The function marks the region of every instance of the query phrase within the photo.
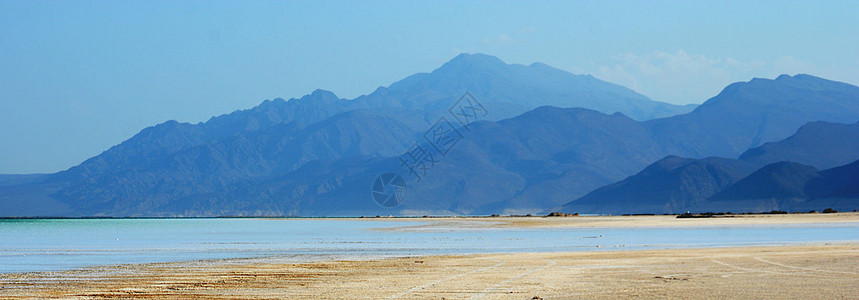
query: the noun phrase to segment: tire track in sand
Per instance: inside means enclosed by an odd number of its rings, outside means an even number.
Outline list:
[[[859,273],[855,272],[835,271],[830,270],[826,270],[814,269],[787,265],[771,261],[758,257],[753,257],[757,260],[766,263],[787,268],[802,270],[820,272],[855,275],[859,275]]]
[[[403,297],[412,293],[419,290],[425,289],[443,282],[458,278],[467,275],[488,270],[504,265],[506,262],[502,260],[494,259],[489,258],[497,263],[495,265],[474,269],[470,271],[440,279],[423,285],[414,287],[399,294],[386,297],[386,299],[397,299]]]
[[[480,293],[473,296],[469,299],[479,299],[486,296],[488,292],[489,293],[495,292],[501,289],[506,284],[524,277],[534,273],[539,272],[556,265],[556,262],[553,260],[545,260],[549,262],[549,263],[545,265],[538,268],[521,273],[511,277],[490,287],[485,289]]]
[[[735,269],[748,272],[754,272],[765,273],[785,275],[796,276],[816,277],[825,278],[831,278],[833,277],[808,274],[797,272],[789,273],[783,272],[773,271],[758,269],[747,268],[734,265],[723,262],[715,259],[711,259],[712,262],[725,266]]]

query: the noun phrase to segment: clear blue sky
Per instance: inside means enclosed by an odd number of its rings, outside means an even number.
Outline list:
[[[654,99],[674,103],[699,103],[714,95],[728,83],[781,74],[807,73],[856,85],[859,81],[859,1],[664,1],[514,2],[344,1],[258,2],[246,1],[0,1],[0,173],[56,172],[77,164],[136,134],[141,129],[170,119],[197,123],[215,115],[255,106],[264,99],[299,97],[317,88],[328,89],[345,98],[353,98],[417,72],[430,71],[461,52],[492,54],[509,63],[541,62],[576,73],[592,74],[602,79],[628,86]]]

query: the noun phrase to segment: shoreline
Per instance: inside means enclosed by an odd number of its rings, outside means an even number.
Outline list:
[[[647,298],[698,298],[702,295],[723,298],[772,298],[787,290],[798,298],[855,298],[859,297],[859,258],[859,240],[847,240],[840,242],[803,242],[766,245],[740,245],[637,249],[607,247],[599,250],[457,254],[390,255],[380,254],[345,254],[235,258],[97,266],[59,271],[0,274],[0,299],[55,298],[241,299],[246,298],[404,298],[489,299],[545,297],[550,298],[624,298],[632,294]],[[635,228],[765,226],[855,226],[859,221],[858,213],[745,215],[741,217],[680,219],[672,216],[481,217],[415,218],[309,218],[276,220],[313,220],[405,222],[396,226],[371,229],[403,231],[537,228]]]
[[[697,216],[691,218],[698,218],[702,215],[710,215],[705,218],[723,218],[769,216],[825,215],[850,214],[859,214],[856,210],[852,212],[787,212],[781,211],[777,213],[770,212],[722,213],[662,214],[622,214],[618,215],[606,214],[564,214],[560,216],[554,216],[553,213],[546,215],[450,215],[398,216],[383,216],[379,215],[370,217],[364,216],[234,216],[230,215],[216,216],[99,216],[79,216],[75,217],[59,216],[12,216],[0,217],[0,221],[5,220],[89,220],[158,219],[270,219],[287,220],[291,219],[324,220],[389,220],[393,219],[410,220],[420,219],[424,220],[443,219],[466,219],[470,220],[524,218],[554,218],[577,217],[581,218],[606,217],[651,217],[655,216],[668,217],[675,217],[684,215]]]
[[[628,296],[689,298],[712,297],[756,298],[789,295],[800,298],[859,297],[859,242],[792,245],[690,248],[674,249],[565,252],[540,252],[413,256],[360,260],[351,259],[304,262],[279,262],[275,259],[239,259],[122,265],[43,273],[0,274],[0,298],[102,298],[106,297],[164,299],[317,298],[403,298],[488,299],[545,297],[550,298],[581,297],[623,298]]]
[[[407,255],[399,254],[373,254],[369,253],[355,254],[334,253],[316,254],[304,254],[203,259],[155,262],[127,263],[85,266],[67,269],[39,271],[0,273],[0,284],[4,278],[19,277],[41,277],[47,275],[95,273],[143,268],[166,267],[240,265],[259,263],[260,264],[280,264],[284,265],[314,263],[375,261],[432,257],[464,257],[498,255],[558,254],[610,253],[623,252],[680,251],[728,249],[774,248],[789,247],[855,247],[859,253],[859,240],[843,240],[841,241],[821,241],[786,243],[774,243],[688,246],[670,247],[651,246],[647,249],[606,246],[588,246],[576,251],[565,250],[561,251],[521,251],[458,253],[415,253]]]
[[[817,214],[772,214],[734,215],[726,217],[700,218],[678,218],[674,215],[642,215],[620,216],[584,216],[546,217],[540,216],[522,217],[438,217],[409,219],[395,218],[373,218],[331,219],[332,220],[351,220],[393,222],[399,221],[412,222],[420,222],[424,224],[377,229],[378,230],[419,230],[450,227],[457,228],[646,228],[679,227],[744,226],[826,225],[849,224],[859,223],[859,213],[849,212],[845,213]]]

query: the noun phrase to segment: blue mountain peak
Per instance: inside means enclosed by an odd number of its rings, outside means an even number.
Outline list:
[[[479,53],[471,54],[464,53],[455,57],[440,67],[438,70],[471,71],[481,69],[494,69],[507,66],[507,64],[498,58],[494,56]]]

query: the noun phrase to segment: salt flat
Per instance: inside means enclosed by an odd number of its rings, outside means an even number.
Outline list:
[[[859,291],[859,242],[813,243],[793,245],[589,252],[546,252],[423,256],[380,259],[323,261],[298,263],[266,259],[240,259],[95,267],[68,271],[0,275],[0,299],[50,298],[77,299],[114,298],[159,299],[344,299],[528,299],[539,297],[548,299],[581,298],[858,298]],[[857,213],[821,215],[774,215],[708,219],[678,219],[660,216],[533,218],[466,218],[430,219],[429,223],[415,226],[446,228],[452,226],[523,227],[544,226],[617,226],[622,227],[691,225],[755,225],[794,226],[808,224],[857,222]],[[399,230],[416,230],[411,224]]]
[[[531,253],[416,257],[363,261],[340,261],[282,264],[260,262],[195,264],[175,263],[125,266],[120,273],[97,269],[46,274],[4,275],[0,297],[7,299],[44,298],[91,299],[104,298],[169,299],[385,299],[528,299],[539,297],[548,299],[579,298],[805,298],[857,298],[859,292],[859,244],[797,246],[691,249],[640,251],[556,253]]]

